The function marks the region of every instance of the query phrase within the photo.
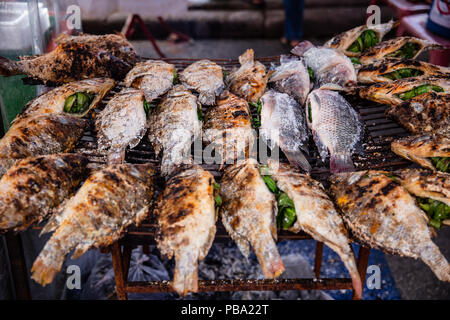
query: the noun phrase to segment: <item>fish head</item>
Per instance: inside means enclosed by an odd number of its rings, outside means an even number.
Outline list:
[[[322,100],[327,93],[327,90],[317,89],[315,89],[309,94],[305,104],[305,108],[306,120],[308,127],[312,128],[313,125],[319,117],[320,112],[321,108]]]

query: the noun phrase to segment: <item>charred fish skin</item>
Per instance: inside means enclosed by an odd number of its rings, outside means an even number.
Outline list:
[[[201,134],[202,123],[198,118],[197,110],[200,106],[195,95],[194,95],[182,85],[177,85],[169,92],[149,118],[149,128],[148,137],[158,155],[162,150],[163,152],[161,163],[161,171],[162,175],[167,176],[176,166],[188,161],[190,162],[189,154],[192,142]]]
[[[280,92],[288,94],[294,98],[302,106],[305,102],[311,86],[309,74],[306,66],[304,62],[296,57],[282,55],[280,58],[280,66],[277,67],[268,80],[269,83],[273,83],[276,90]]]
[[[220,194],[222,199],[221,214],[222,223],[245,257],[249,257],[251,245],[261,266],[265,278],[275,278],[282,274],[285,270],[275,242],[277,237],[276,224],[277,204],[274,196],[268,189],[264,181],[260,175],[258,163],[255,159],[249,158],[249,159],[225,168],[221,181],[221,185]]]
[[[399,139],[391,143],[391,150],[402,157],[417,163],[423,167],[427,168],[433,171],[437,171],[430,158],[435,157],[450,157],[450,137],[444,135],[432,134],[418,134],[420,135],[411,136]]]
[[[421,258],[432,270],[441,281],[450,281],[450,266],[446,259],[441,253],[438,248],[431,240],[431,234],[427,222],[427,218],[424,212],[418,207],[414,198],[398,183],[384,172],[374,171],[361,171],[350,173],[343,173],[335,175],[331,178],[332,185],[331,192],[343,214],[342,216],[347,226],[358,239],[374,248],[379,248],[395,254],[415,258]]]
[[[135,65],[126,76],[124,80],[126,87],[132,87],[143,90],[146,101],[150,103],[152,101],[165,93],[172,88],[176,71],[175,66],[160,60],[147,60],[149,61],[140,62]]]
[[[272,150],[277,144],[288,159],[291,165],[299,167],[308,172],[312,169],[301,150],[308,152],[307,146],[309,138],[303,112],[299,104],[287,94],[269,90],[261,98],[262,105],[261,114],[261,121],[260,134],[262,139],[266,141]]]
[[[0,141],[0,176],[4,174],[11,165],[18,159],[34,156],[67,152],[71,150],[83,135],[84,131],[87,127],[87,121],[79,118],[69,117],[58,114],[44,114],[25,119],[14,123],[5,135]]]
[[[341,217],[337,210],[336,210],[332,201],[326,193],[321,183],[313,179],[308,175],[302,174],[289,165],[271,160],[268,161],[269,172],[276,183],[278,188],[287,194],[294,203],[297,219],[294,224],[289,230],[296,233],[302,230],[311,235],[315,240],[323,242],[337,253],[345,265],[351,276],[356,295],[362,297],[362,284],[355,260],[354,254],[351,248],[347,230]]]
[[[174,256],[176,264],[172,285],[176,292],[182,296],[190,292],[198,292],[198,261],[204,259],[209,251],[215,236],[217,216],[215,212],[214,191],[213,184],[215,183],[213,175],[199,166],[195,165],[186,167],[170,177],[156,207],[156,213],[158,224],[158,230],[156,238],[158,248],[162,255],[170,259]]]
[[[128,71],[132,68],[137,59],[135,50],[130,43],[126,40],[125,36],[112,34],[98,36],[85,34],[77,36],[71,36],[62,34],[56,40],[58,47],[54,50],[41,56],[21,57],[20,61],[11,61],[4,58],[0,60],[0,74],[8,76],[19,74],[25,74],[29,77],[41,80],[45,82],[49,81],[57,83],[64,83],[84,79],[100,77],[106,77],[118,80],[123,79]]]
[[[208,109],[204,116],[203,127],[203,140],[206,145],[213,144],[215,147],[215,152],[221,154],[220,161],[221,164],[231,164],[238,159],[245,158],[249,156],[255,142],[256,138],[251,126],[251,117],[248,104],[245,100],[236,96],[228,91],[224,91],[217,99],[217,105]]]
[[[72,257],[76,259],[92,247],[102,247],[110,245],[119,239],[126,227],[133,223],[139,224],[148,214],[154,189],[153,179],[156,171],[153,164],[116,164],[102,169],[93,173],[73,197],[67,202],[62,211],[48,223],[52,226],[46,229],[45,232],[56,230],[48,241],[34,263],[32,269],[32,279],[44,286],[51,282],[60,269],[67,254],[76,249]]]
[[[223,73],[222,67],[208,60],[200,60],[190,65],[180,73],[179,78],[186,88],[199,92],[198,100],[202,104],[210,106],[215,104],[216,96],[220,95],[224,88]]]
[[[359,148],[363,133],[363,126],[356,111],[352,107],[338,92],[321,89],[316,89],[309,94],[306,105],[307,123],[312,132],[314,140],[323,162],[329,153],[330,157],[330,171],[334,173],[348,171],[354,171],[355,168],[351,157],[353,152]]]
[[[128,147],[133,148],[138,144],[146,132],[147,126],[147,118],[143,103],[144,99],[142,91],[133,89],[126,89],[117,94],[110,100],[106,106],[98,115],[96,121],[96,127],[98,134],[98,144],[100,152],[107,152],[109,163],[119,162],[123,162],[125,157],[125,149]]]
[[[448,107],[450,104],[450,94],[446,93],[428,92],[404,102],[399,105],[392,105],[387,108],[385,112],[387,117],[395,119],[405,129],[414,134],[427,133],[450,134],[450,108]]]
[[[88,162],[87,158],[81,155],[73,154],[57,154],[31,157],[17,161],[0,180],[0,231],[21,231],[25,230],[32,224],[41,221],[55,210],[68,197],[72,195],[80,184],[87,176],[89,172],[86,166]]]
[[[230,73],[226,80],[230,91],[249,102],[256,103],[263,94],[267,85],[268,76],[266,73],[266,69],[264,65],[258,61],[254,61],[254,53],[253,49],[249,49],[239,57],[240,68]]]

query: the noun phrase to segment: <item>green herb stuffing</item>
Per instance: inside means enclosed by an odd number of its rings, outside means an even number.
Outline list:
[[[389,73],[383,74],[383,77],[393,80],[395,80],[423,75],[423,73],[421,70],[408,68],[404,68]]]
[[[311,107],[311,103],[308,103],[308,119],[311,124],[312,122],[312,114]]]
[[[450,173],[450,158],[448,157],[432,157],[430,159],[433,165],[438,171]]]
[[[430,220],[429,221],[430,225],[439,230],[442,225],[442,221],[450,218],[450,207],[444,203],[439,201],[427,198],[417,198],[420,207],[425,211],[428,216]]]
[[[365,30],[350,46],[350,47],[346,50],[351,52],[358,53],[362,52],[367,49],[377,44],[379,41],[377,36],[373,30]]]
[[[350,57],[350,59],[353,64],[357,64],[361,65],[361,63],[359,59],[354,57]]]
[[[197,107],[197,112],[198,120],[201,121],[203,120],[203,116],[201,108]]]
[[[387,57],[393,57],[407,59],[412,59],[420,49],[420,45],[417,43],[408,42],[399,49],[396,51],[392,53],[387,55]]]
[[[393,175],[387,174],[384,175],[396,182],[399,182],[397,177]]]
[[[213,184],[214,193],[215,193],[214,199],[216,208],[217,207],[220,207],[222,204],[222,199],[220,195],[219,196],[220,188],[220,184],[219,184],[215,182]]]
[[[80,114],[86,111],[89,107],[95,95],[85,92],[77,92],[66,98],[63,110],[68,113],[76,113]]]
[[[173,74],[173,84],[176,84],[178,81],[178,74],[176,69],[174,69]]]
[[[313,71],[308,65],[307,69],[309,74],[310,80],[310,81],[314,81],[315,80],[315,76]]]
[[[257,103],[249,102],[248,101],[249,105],[256,109],[256,116],[252,119],[254,127],[258,129],[261,125],[261,117],[262,103],[259,99]]]
[[[398,97],[403,100],[408,100],[413,98],[417,96],[431,91],[432,90],[436,92],[442,92],[444,91],[442,87],[434,85],[429,84],[425,84],[414,88],[410,90],[399,94]]]
[[[144,99],[143,103],[143,107],[145,111],[147,116],[149,115],[150,107],[150,103],[148,102]]]

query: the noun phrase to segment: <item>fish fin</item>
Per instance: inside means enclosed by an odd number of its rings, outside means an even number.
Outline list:
[[[421,258],[432,270],[438,279],[442,281],[450,282],[450,265],[446,259],[442,254],[437,246],[430,240],[428,245],[419,252]]]
[[[280,256],[275,242],[272,237],[270,233],[266,234],[259,234],[257,239],[255,241],[251,241],[251,243],[261,267],[265,278],[272,279],[278,277],[286,270]]]
[[[344,154],[331,154],[330,159],[330,169],[331,173],[348,172],[355,171],[355,168],[350,154]]]
[[[309,41],[302,41],[295,47],[291,50],[291,53],[298,56],[303,56],[304,53],[311,48],[315,46]]]
[[[252,49],[248,49],[240,56],[239,57],[239,63],[242,65],[246,63],[253,63],[254,59],[254,50]]]
[[[51,217],[49,221],[42,229],[39,235],[40,236],[45,235],[43,234],[49,233],[56,230],[58,228],[59,224],[59,222],[53,217]]]
[[[199,93],[199,97],[198,98],[200,103],[205,105],[210,106],[215,104],[215,100],[216,96],[214,92],[204,91]]]
[[[355,258],[353,251],[349,245],[347,251],[347,248],[336,247],[332,245],[327,243],[327,245],[335,251],[339,256],[344,264],[350,275],[352,280],[352,284],[355,294],[355,298],[362,299],[362,292],[363,288],[361,278],[356,265]]]
[[[309,163],[305,157],[302,151],[298,150],[294,151],[284,151],[283,149],[283,151],[291,165],[294,166],[301,168],[307,172],[311,172],[311,167]]]
[[[189,292],[198,292],[198,252],[195,250],[190,250],[187,248],[183,248],[175,253],[175,260],[176,262],[174,276],[172,284],[173,289],[181,296],[185,296]]]
[[[5,76],[11,76],[19,74],[21,74],[21,73],[16,63],[13,61],[4,57],[1,57],[0,55],[0,75]]]

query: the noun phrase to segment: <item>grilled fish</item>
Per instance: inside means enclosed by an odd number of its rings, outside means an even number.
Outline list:
[[[160,60],[149,60],[147,61],[137,63],[126,76],[124,80],[126,87],[132,87],[143,90],[146,101],[149,103],[163,94],[172,88],[176,73],[175,66]]]
[[[337,49],[341,51],[346,55],[351,57],[358,56],[362,52],[366,50],[382,40],[382,39],[394,26],[394,21],[391,20],[387,23],[379,24],[369,27],[367,25],[363,25],[344,32],[332,38],[323,45],[326,47]]]
[[[96,121],[96,126],[98,133],[98,144],[100,152],[107,152],[109,163],[118,162],[123,162],[125,157],[125,150],[128,146],[132,148],[136,146],[144,135],[147,128],[147,122],[146,113],[144,109],[144,99],[142,91],[133,89],[125,89],[120,93],[116,94],[108,103],[104,109],[98,115]]]
[[[73,154],[57,154],[31,157],[17,161],[0,180],[0,230],[9,230],[22,231],[28,228],[33,223],[42,221],[45,217],[53,212],[65,199],[73,194],[79,185],[88,176],[88,170],[86,166],[88,162],[87,158],[81,155]]]
[[[387,108],[385,112],[387,116],[392,118],[399,122],[405,129],[415,134],[428,132],[446,134],[450,134],[450,94],[444,93],[428,92],[406,101],[399,105],[392,105]]]
[[[12,61],[5,58],[0,58],[0,74],[6,76],[24,74],[31,78],[38,79],[45,82],[50,81],[56,83],[64,83],[84,79],[102,77],[113,78],[117,80],[123,79],[128,71],[132,68],[136,60],[136,54],[134,49],[123,35],[110,34],[106,35],[89,35],[85,34],[77,36],[73,36],[62,34],[55,41],[58,45],[56,49],[50,52],[40,56],[30,56],[20,57],[20,61]]]
[[[167,182],[165,189],[157,205],[156,211],[158,223],[157,244],[161,253],[169,259],[175,256],[176,265],[172,285],[176,292],[183,296],[190,292],[198,292],[198,261],[205,258],[211,246],[215,236],[216,230],[215,224],[217,219],[215,211],[214,192],[213,184],[215,179],[212,174],[204,170],[199,166],[195,165],[185,169],[171,177]]]
[[[288,159],[291,165],[299,167],[306,171],[310,171],[311,167],[301,150],[308,152],[307,146],[309,139],[303,111],[298,103],[287,94],[270,90],[261,97],[262,106],[261,113],[261,123],[260,132],[261,138],[267,142],[268,146],[272,149],[277,145],[281,149]]]
[[[230,73],[226,80],[231,92],[250,102],[257,103],[259,99],[263,94],[267,84],[268,76],[266,73],[266,69],[264,65],[258,61],[254,61],[254,53],[253,49],[249,49],[239,57],[240,68]]]
[[[44,114],[18,121],[13,124],[5,135],[0,141],[0,176],[4,174],[6,171],[16,160],[28,157],[40,155],[52,154],[70,151],[83,135],[84,130],[87,126],[86,120],[73,117],[69,117],[59,114]]]
[[[344,221],[355,236],[372,247],[382,249],[392,253],[415,258],[421,258],[432,270],[441,281],[450,281],[450,265],[437,247],[431,240],[431,234],[427,222],[427,218],[424,212],[418,207],[414,198],[408,193],[406,189],[382,172],[372,171],[361,171],[350,173],[343,173],[332,177],[332,184],[331,191],[338,205],[342,211]]]
[[[301,174],[289,165],[269,160],[268,164],[269,172],[281,191],[285,192],[294,203],[297,219],[289,230],[296,233],[302,230],[309,234],[318,241],[324,242],[340,256],[343,262],[350,273],[355,291],[357,297],[361,298],[362,292],[362,283],[357,269],[353,252],[349,244],[348,234],[340,215],[336,210],[332,201],[330,200],[323,187],[319,182],[314,180],[308,175]]]
[[[320,87],[326,85],[335,87],[342,90],[347,89],[356,85],[357,77],[355,69],[351,60],[340,51],[338,50],[325,47],[315,47],[310,41],[304,41],[291,50],[292,53],[303,58],[306,64],[313,72],[315,79],[315,86]]]
[[[212,144],[214,146],[216,158],[220,155],[220,159],[214,159],[222,164],[232,164],[237,159],[244,157],[248,157],[252,149],[255,142],[255,136],[252,129],[249,107],[246,101],[225,90],[217,99],[217,105],[208,109],[204,117],[203,130],[203,140],[206,145]]]
[[[288,94],[296,100],[301,106],[305,103],[311,85],[308,71],[303,61],[293,57],[282,55],[280,58],[280,66],[277,67],[268,80],[269,83],[274,83],[274,88],[278,91]]]
[[[192,143],[201,133],[202,124],[198,117],[197,111],[200,106],[195,96],[182,85],[178,85],[172,89],[158,106],[149,119],[149,130],[148,137],[158,155],[163,149],[163,154],[161,164],[161,173],[165,175],[169,174],[173,167],[187,161]]]
[[[402,103],[405,101],[421,95],[430,91],[450,93],[450,79],[428,77],[430,78],[425,78],[413,79],[415,78],[397,80],[392,82],[377,83],[369,87],[364,87],[359,90],[359,94],[361,98],[373,101],[378,103],[392,105],[397,105]]]
[[[230,235],[237,245],[244,256],[248,257],[250,253],[250,243],[261,266],[265,278],[274,278],[282,274],[285,269],[277,248],[275,241],[277,237],[276,224],[277,206],[274,195],[270,192],[260,174],[258,164],[255,159],[250,158],[242,162],[228,167],[224,170],[221,182],[220,194],[222,199],[221,214],[223,224]]]
[[[216,96],[220,95],[224,87],[223,75],[223,71],[221,67],[215,63],[208,60],[200,60],[190,65],[180,73],[180,81],[184,84],[186,88],[199,92],[199,96],[198,99],[201,104],[208,105],[215,105]]]
[[[153,179],[155,172],[153,164],[116,164],[95,172],[89,177],[75,195],[69,199],[61,212],[55,214],[43,230],[43,232],[55,231],[35,261],[32,268],[32,279],[44,286],[52,282],[54,277],[60,269],[66,256],[74,249],[73,259],[77,258],[93,247],[102,247],[110,245],[119,239],[126,227],[133,223],[138,224],[147,216],[153,194]]]
[[[391,58],[378,61],[374,63],[362,66],[358,72],[358,81],[361,83],[368,83],[368,84],[380,82],[389,82],[405,78],[418,77],[427,77],[450,78],[450,68],[435,65],[421,61],[415,60],[400,60]]]
[[[97,78],[93,79],[83,80],[66,84],[56,88],[35,98],[26,105],[21,113],[15,118],[15,122],[22,119],[33,116],[42,114],[51,113],[63,114],[69,116],[82,117],[88,113],[91,109],[95,108],[98,104],[114,85],[115,83],[113,79],[105,78]],[[84,97],[89,96],[91,101],[86,101],[81,107],[83,108],[77,108],[73,105],[79,101],[77,101],[77,94],[82,94]]]
[[[433,164],[432,158],[435,157],[446,158],[450,158],[450,137],[444,135],[430,134],[424,134],[422,135],[411,136],[399,139],[391,143],[391,148],[393,152],[424,167],[435,171],[436,167]]]
[[[338,92],[334,91],[320,89],[316,89],[309,94],[306,105],[306,110],[308,127],[312,130],[313,137],[323,162],[330,153],[330,171],[333,173],[345,171],[351,171],[355,169],[351,157],[352,153],[359,147],[359,143],[363,134],[363,126],[356,111],[352,107]]]
[[[363,53],[359,58],[360,62],[363,64],[370,64],[385,58],[408,59],[414,59],[425,50],[439,50],[444,49],[444,47],[436,43],[412,37],[399,37],[381,42]]]

